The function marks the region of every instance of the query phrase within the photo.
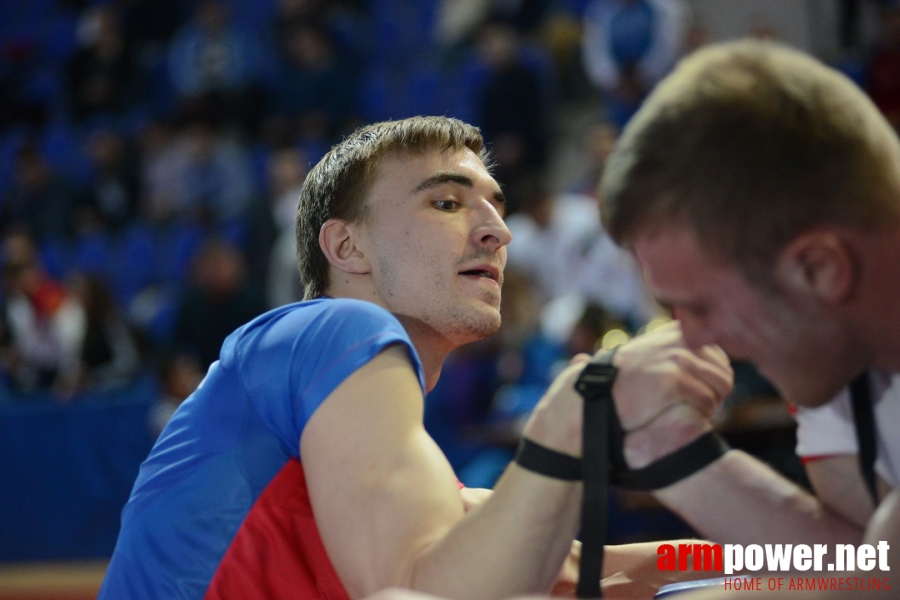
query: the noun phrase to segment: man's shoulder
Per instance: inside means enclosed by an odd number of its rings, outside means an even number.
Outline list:
[[[223,345],[220,358],[225,366],[236,363],[244,363],[246,358],[254,356],[258,359],[270,360],[279,355],[294,355],[298,350],[352,345],[367,339],[387,334],[401,340],[408,340],[407,333],[395,316],[380,306],[361,300],[341,298],[322,298],[278,307],[259,316],[237,330],[228,337]]]
[[[234,333],[240,338],[246,338],[258,332],[273,329],[290,329],[294,335],[304,329],[317,330],[324,326],[335,327],[346,325],[365,325],[369,327],[387,325],[401,327],[396,318],[389,312],[376,304],[360,300],[344,298],[321,298],[285,305],[268,311],[249,322]]]
[[[385,319],[392,322],[397,322],[395,317],[387,310],[372,302],[350,298],[321,298],[314,300],[300,303],[294,306],[304,306],[318,311],[322,314],[353,318],[359,317]]]
[[[277,319],[284,326],[297,332],[301,330],[311,337],[317,337],[321,335],[346,335],[360,340],[388,329],[406,338],[406,331],[395,316],[385,309],[371,302],[347,298],[323,298],[289,306],[286,312]]]

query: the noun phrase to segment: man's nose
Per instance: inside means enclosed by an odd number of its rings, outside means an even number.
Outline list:
[[[512,235],[502,217],[494,205],[486,202],[487,206],[482,213],[481,222],[474,232],[478,241],[482,244],[494,250],[498,249],[509,244],[512,238]]]

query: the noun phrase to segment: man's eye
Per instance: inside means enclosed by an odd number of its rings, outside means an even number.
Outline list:
[[[459,206],[458,202],[451,200],[438,200],[433,202],[433,206],[441,210],[448,211],[456,210]]]

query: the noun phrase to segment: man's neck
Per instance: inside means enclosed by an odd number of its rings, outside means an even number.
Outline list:
[[[401,323],[407,332],[420,359],[425,377],[426,393],[431,391],[436,385],[440,376],[443,363],[449,353],[458,346],[421,321],[404,315],[393,313]]]
[[[436,385],[440,375],[443,363],[449,353],[462,344],[456,344],[422,321],[402,314],[398,314],[392,311],[380,302],[377,293],[363,293],[359,290],[340,289],[339,286],[331,286],[326,292],[326,296],[333,298],[349,298],[371,302],[388,310],[399,320],[408,334],[421,362],[425,379],[425,387],[426,393],[431,391]]]
[[[863,252],[862,294],[859,320],[861,329],[865,337],[864,343],[871,355],[871,366],[900,372],[900,226],[890,231],[870,236]]]

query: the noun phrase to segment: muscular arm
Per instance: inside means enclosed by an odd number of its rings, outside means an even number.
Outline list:
[[[897,597],[896,582],[891,581],[891,589],[869,590],[862,592],[855,590],[804,591],[772,592],[765,590],[749,592],[745,591],[737,591],[725,592],[721,589],[711,589],[701,593],[678,596],[679,600],[760,600],[788,597],[799,600],[856,600],[864,596],[867,600],[884,600]],[[857,571],[853,573],[842,573],[841,577],[852,578],[884,577],[897,570],[899,563],[896,550],[900,545],[900,491],[894,490],[882,500],[867,527],[863,543],[876,545],[883,540],[890,545],[889,560],[890,572]]]
[[[663,584],[699,578],[697,574],[689,571],[662,571],[657,567],[658,547],[662,542],[645,542],[606,546],[602,573],[604,594],[614,597],[644,597],[651,598]],[[582,548],[581,541],[572,541],[571,548],[551,590],[552,596],[573,597],[577,585]],[[468,511],[483,502],[492,495],[492,490],[482,489],[463,488],[459,492]],[[694,544],[697,540],[666,540],[670,544]],[[703,577],[709,577],[717,575],[706,572]]]
[[[813,496],[780,475],[760,461],[740,451],[732,450],[718,460],[693,475],[654,493],[657,498],[681,516],[706,537],[721,543],[808,543],[861,543],[862,528],[846,521]],[[689,407],[682,405],[671,409],[661,415],[647,428],[628,434],[626,441],[626,456],[633,467],[643,466],[680,447],[710,427]]]
[[[606,546],[602,573],[604,593],[612,597],[625,596],[631,598],[652,597],[661,586],[670,583],[698,578],[698,574],[688,571],[661,571],[657,565],[659,542],[646,542]],[[551,590],[553,596],[573,597],[577,585],[581,554],[581,541],[573,541],[571,548]],[[460,493],[467,511],[482,503],[490,497],[492,490],[484,489],[462,488]],[[683,543],[688,544],[695,543],[696,540],[668,540],[664,543],[676,544]],[[710,577],[716,574],[705,573],[704,576]]]
[[[863,531],[833,513],[817,499],[758,460],[740,451],[732,450],[709,467],[686,479],[657,493],[657,497],[705,535],[716,541],[747,544],[780,543],[860,543]]]
[[[854,455],[838,455],[810,461],[805,464],[806,473],[820,501],[836,514],[842,516],[846,521],[856,524],[862,531],[874,512],[872,501],[860,471],[858,457]],[[890,491],[890,486],[878,477],[879,498],[884,498]]]
[[[497,598],[549,590],[577,532],[580,485],[546,478],[513,465],[502,478],[490,500],[466,513],[450,466],[422,426],[423,396],[404,349],[391,347],[343,382],[312,416],[301,438],[300,447],[317,524],[330,559],[351,597],[357,598],[393,585],[452,598]],[[547,423],[535,434],[544,444],[565,451],[572,432],[565,424]]]
[[[498,483],[490,499],[466,512],[449,464],[422,427],[423,396],[405,350],[392,346],[345,380],[312,415],[301,437],[300,448],[317,525],[333,565],[351,597],[359,597],[393,585],[455,598],[501,598],[518,594],[547,592],[559,573],[578,528],[582,484],[550,479],[512,464]],[[646,424],[664,407],[687,401],[700,406],[716,406],[730,388],[731,374],[723,355],[703,359],[688,352],[676,328],[664,328],[628,344],[618,353],[616,395],[631,400],[622,424]],[[524,435],[542,446],[575,456],[580,456],[583,401],[573,387],[583,365],[575,364],[563,371],[539,402],[525,427]]]

